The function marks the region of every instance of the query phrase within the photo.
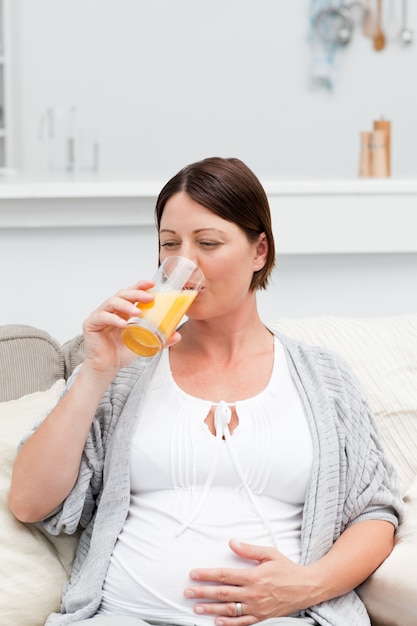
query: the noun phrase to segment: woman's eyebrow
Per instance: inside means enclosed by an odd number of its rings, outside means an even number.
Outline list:
[[[223,234],[224,231],[220,230],[221,229],[207,227],[206,228],[202,228],[194,230],[193,233],[195,234],[203,232],[210,231]]]
[[[192,230],[193,234],[197,234],[202,232],[211,231],[223,234],[223,231],[219,229],[215,228],[206,227],[204,228],[200,228],[193,231]],[[167,233],[176,234],[176,231],[171,229],[164,228],[159,231],[161,235],[161,233]]]

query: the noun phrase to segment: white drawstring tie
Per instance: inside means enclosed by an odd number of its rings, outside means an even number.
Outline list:
[[[186,522],[183,523],[177,534],[178,537],[187,529],[200,513],[212,485],[213,481],[218,465],[218,458],[223,439],[224,439],[234,467],[242,483],[252,505],[262,521],[271,539],[273,547],[277,548],[274,534],[270,522],[260,508],[248,484],[234,447],[232,435],[229,426],[232,415],[231,407],[236,405],[233,403],[228,403],[223,400],[215,404],[214,423],[216,442],[212,463],[203,488],[200,499],[194,511]]]
[[[216,441],[213,458],[210,469],[206,479],[200,499],[194,511],[186,522],[183,523],[177,534],[178,537],[186,530],[199,514],[205,502],[213,481],[216,470],[217,470],[220,447],[223,437],[226,438],[226,430],[229,435],[231,435],[227,425],[230,423],[232,413],[228,404],[224,401],[221,401],[216,405],[214,417],[214,425]]]

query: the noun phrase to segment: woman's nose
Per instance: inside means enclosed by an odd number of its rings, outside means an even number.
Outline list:
[[[196,264],[197,265],[198,265],[198,261],[196,253],[191,244],[183,243],[182,244],[179,251],[178,252],[179,255],[184,257],[190,260]]]

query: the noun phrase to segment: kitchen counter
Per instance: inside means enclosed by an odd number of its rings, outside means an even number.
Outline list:
[[[89,178],[69,176],[42,178],[18,177],[8,177],[0,178],[0,200],[7,199],[54,198],[133,197],[155,197],[166,181],[144,181],[120,178],[99,177]],[[365,195],[373,195],[379,193],[392,195],[417,194],[417,179],[378,179],[364,178],[350,179],[299,179],[265,180],[260,181],[269,195],[340,195],[344,194]]]
[[[262,180],[270,202],[278,251],[285,254],[340,253],[417,252],[417,180],[403,179],[364,179],[314,180],[295,179],[291,180]],[[131,179],[77,178],[69,177],[41,179],[12,177],[0,179],[0,229],[39,228],[97,228],[154,226],[153,209],[157,195],[163,185],[163,181],[135,181]]]

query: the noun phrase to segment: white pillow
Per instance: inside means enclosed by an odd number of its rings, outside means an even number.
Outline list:
[[[33,525],[25,525],[17,521],[8,508],[7,499],[13,463],[15,458],[18,444],[24,434],[30,431],[34,423],[55,405],[65,385],[64,380],[59,380],[49,390],[25,396],[17,400],[0,403],[0,595],[1,623],[5,625],[32,626],[43,626],[49,613],[59,611],[61,592],[67,580],[75,552],[77,538],[66,536],[49,538]]]
[[[417,478],[404,496],[405,508],[405,514],[404,519],[396,535],[396,542],[393,552],[367,581],[358,590],[372,618],[373,626],[415,626],[417,622],[417,598],[416,575],[417,551]]]
[[[298,338],[306,342],[325,346],[339,353],[352,367],[361,383],[374,414],[386,453],[397,469],[403,495],[409,487],[417,474],[417,314],[375,318],[359,318],[325,317],[297,319],[282,318],[274,325],[285,334]]]

